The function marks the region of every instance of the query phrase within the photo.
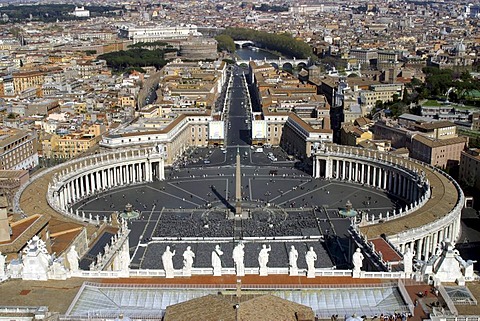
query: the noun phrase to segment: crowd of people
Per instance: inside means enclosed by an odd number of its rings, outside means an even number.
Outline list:
[[[157,226],[153,234],[154,237],[233,237],[233,220],[228,220],[225,216],[224,211],[213,211],[208,213],[207,215],[196,212],[191,212],[166,212],[159,218]]]

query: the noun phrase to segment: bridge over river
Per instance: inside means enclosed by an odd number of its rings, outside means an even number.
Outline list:
[[[251,59],[247,60],[241,59],[237,59],[236,62],[237,65],[241,65],[243,64],[248,65],[250,61],[254,61],[257,65],[268,64],[272,65],[279,68],[283,68],[288,67],[289,64],[292,68],[295,68],[299,66],[307,67],[312,66],[313,62],[310,58],[304,59],[298,59],[294,58],[290,59],[279,57],[280,58],[272,59]]]

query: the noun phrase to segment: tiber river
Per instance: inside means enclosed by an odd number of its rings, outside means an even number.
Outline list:
[[[243,48],[235,50],[235,55],[236,55],[243,60],[248,60],[251,58],[257,60],[263,60],[264,58],[271,59],[277,59],[279,56],[266,51],[260,49],[258,50],[252,50],[250,49],[255,47],[246,47],[248,48]]]

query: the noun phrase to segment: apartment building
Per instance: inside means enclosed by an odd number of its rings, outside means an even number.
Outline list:
[[[0,130],[0,170],[20,170],[31,169],[38,165],[37,140],[37,136],[35,132],[7,128]]]
[[[201,36],[197,29],[197,26],[193,25],[171,26],[154,25],[148,26],[143,27],[130,24],[126,24],[119,27],[119,37],[126,38],[132,40],[134,44],[140,42],[152,42],[166,40],[171,40],[186,39],[192,36]]]
[[[0,76],[0,97],[14,97],[15,95],[15,89],[13,79],[14,78],[10,75],[3,75],[5,76]]]
[[[376,50],[366,49],[351,49],[349,52],[349,58],[354,59],[356,59],[361,65],[365,65],[366,66],[370,65],[372,61],[377,59],[378,58],[378,54]]]
[[[395,94],[399,100],[403,99],[403,94],[404,84],[376,84],[370,86],[368,90],[364,90],[360,92],[360,99],[362,104],[370,107],[374,106],[377,101],[385,102],[392,101]]]
[[[435,139],[447,139],[457,137],[457,128],[453,122],[447,121],[438,121],[432,120],[428,118],[415,115],[407,114],[401,114],[398,119],[398,124],[402,126],[407,129],[421,133],[424,136],[429,137]]]
[[[60,135],[54,134],[50,135],[46,135],[42,141],[42,150],[44,158],[73,158],[93,147],[101,140],[101,135],[106,132],[105,126],[96,124],[87,127],[82,130],[64,135]]]
[[[459,177],[459,181],[465,184],[465,185],[473,187],[480,190],[480,149],[476,148],[471,148],[461,152],[460,160]]]
[[[333,142],[333,133],[332,129],[316,128],[312,126],[293,113],[289,113],[282,132],[280,145],[290,154],[294,154],[297,158],[305,160],[309,158],[316,147],[326,142]]]
[[[28,89],[35,88],[41,88],[44,82],[45,73],[40,71],[29,71],[25,72],[16,72],[12,74],[13,78],[13,82],[15,93],[17,95],[23,92]]]
[[[419,134],[415,134],[412,139],[409,147],[410,153],[410,157],[424,162],[436,167],[443,168],[450,168],[459,164],[462,151],[466,148],[467,138],[465,137],[459,137],[444,139],[434,139]]]
[[[152,118],[140,118],[135,122],[126,127],[120,128],[105,135],[100,143],[100,146],[111,149],[130,147],[145,148],[156,146],[161,146],[164,153],[166,163],[171,164],[190,146],[200,146],[204,147],[208,146],[211,127],[215,122],[212,122],[213,118],[207,114],[181,114],[174,118],[150,117]]]
[[[369,140],[373,138],[372,132],[367,129],[363,129],[351,123],[346,123],[342,125],[340,133],[340,141],[341,145],[356,146],[362,142]]]
[[[101,73],[102,69],[106,67],[106,62],[103,60],[98,60],[94,61],[82,61],[71,67],[78,73],[79,77],[87,79],[97,75]]]

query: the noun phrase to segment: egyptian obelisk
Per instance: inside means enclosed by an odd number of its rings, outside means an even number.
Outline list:
[[[235,173],[236,179],[236,198],[235,213],[236,215],[240,215],[242,214],[241,201],[241,197],[242,193],[241,192],[241,179],[240,158],[240,153],[238,148],[237,147],[236,164],[236,175]]]

